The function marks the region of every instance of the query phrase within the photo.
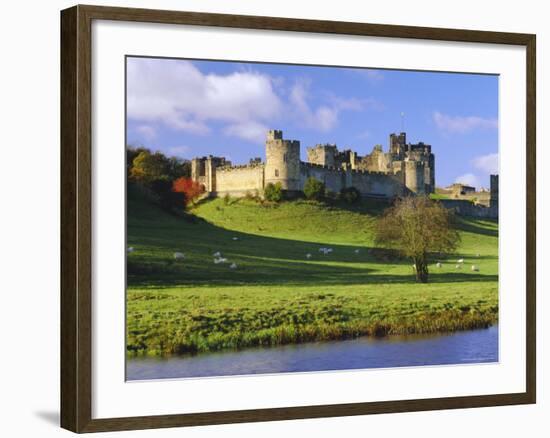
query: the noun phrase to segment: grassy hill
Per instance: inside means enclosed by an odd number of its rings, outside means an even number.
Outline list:
[[[128,246],[135,248],[128,256],[128,351],[134,353],[161,354],[193,352],[261,345],[398,333],[429,332],[484,327],[496,321],[498,316],[498,227],[493,221],[464,220],[460,223],[462,242],[459,252],[443,263],[443,268],[430,267],[430,284],[415,284],[410,261],[388,256],[373,249],[372,227],[383,206],[366,203],[354,206],[303,201],[284,202],[278,205],[264,206],[253,200],[207,200],[196,206],[186,218],[169,215],[146,201],[130,187],[128,198]],[[215,264],[213,254],[219,251],[228,262]],[[457,258],[465,258],[466,264],[460,269],[455,268]],[[332,253],[325,255],[318,250],[323,247],[332,247]],[[174,252],[185,253],[184,260],[174,260]],[[469,270],[472,263],[479,267],[479,273]]]

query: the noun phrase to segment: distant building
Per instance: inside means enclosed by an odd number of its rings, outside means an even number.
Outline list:
[[[472,186],[467,185],[460,183],[455,183],[448,187],[448,188],[454,196],[458,197],[461,195],[465,195],[472,194],[476,192],[476,188]]]

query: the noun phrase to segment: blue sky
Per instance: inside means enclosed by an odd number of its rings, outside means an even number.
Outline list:
[[[301,140],[303,161],[306,147],[321,143],[336,143],[340,149],[350,148],[363,155],[370,152],[375,144],[381,144],[387,150],[389,133],[401,131],[403,125],[409,142],[422,141],[431,145],[436,158],[436,185],[442,187],[457,181],[484,187],[489,187],[489,173],[498,173],[498,77],[489,75],[328,67],[143,58],[127,58],[127,140],[130,145],[141,145],[186,159],[209,154],[228,157],[235,164],[244,163],[253,157],[264,157],[264,141],[266,129],[282,129],[285,138]]]

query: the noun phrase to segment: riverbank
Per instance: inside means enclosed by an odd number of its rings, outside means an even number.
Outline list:
[[[498,325],[490,328],[457,332],[449,334],[396,336],[381,338],[361,337],[353,340],[321,342],[265,348],[258,347],[241,350],[166,357],[135,357],[127,360],[126,379],[131,380],[225,376],[296,372],[348,370],[405,367],[492,363],[499,361]]]
[[[447,332],[488,327],[498,321],[498,295],[496,287],[482,282],[462,282],[459,290],[454,290],[444,283],[425,284],[327,285],[320,287],[297,285],[246,286],[220,287],[212,286],[153,289],[131,289],[128,293],[128,332],[127,349],[130,355],[165,355],[203,352],[227,349],[238,349],[255,346],[269,346],[325,340],[347,339],[362,336],[381,336],[401,334]]]

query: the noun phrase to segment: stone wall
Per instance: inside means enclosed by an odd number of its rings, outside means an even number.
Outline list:
[[[493,206],[489,207],[483,205],[475,204],[467,200],[455,199],[443,199],[439,201],[446,208],[453,210],[457,215],[470,217],[485,218],[498,219],[498,207]]]
[[[328,167],[302,162],[300,170],[300,182],[302,189],[307,179],[312,177],[324,183],[327,189],[337,193],[342,189],[348,187],[354,187],[358,189],[363,196],[384,196],[390,198],[402,195],[404,190],[403,184],[400,179],[401,175],[394,175],[377,172],[361,171]]]
[[[240,166],[225,168],[220,168],[216,169],[216,177],[215,191],[217,196],[228,194],[235,196],[244,196],[247,191],[253,193],[257,190],[261,195],[264,185],[264,165],[254,165],[252,166]]]

